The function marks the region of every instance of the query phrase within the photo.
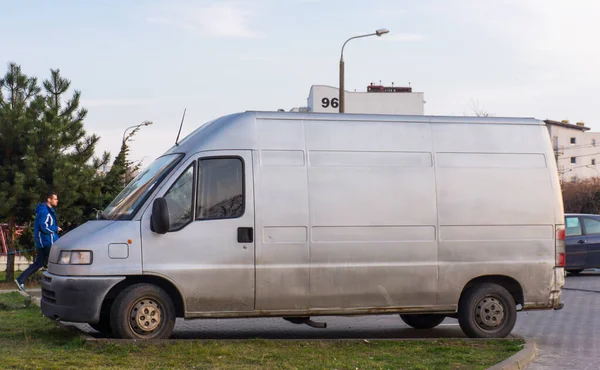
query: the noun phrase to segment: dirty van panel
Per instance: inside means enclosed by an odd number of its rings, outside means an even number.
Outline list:
[[[555,213],[558,206],[547,163],[554,160],[548,153],[548,147],[542,131],[535,125],[467,124],[432,124],[435,153],[439,218],[439,266],[440,289],[438,304],[450,304],[458,302],[462,289],[470,280],[479,276],[494,275],[508,276],[520,283],[524,293],[526,302],[548,301],[550,294],[550,281],[555,263]]]
[[[437,225],[435,181],[432,159],[431,137],[428,123],[420,122],[401,123],[371,122],[311,122],[306,124],[309,161],[308,183],[309,187],[311,233],[310,252],[310,280],[311,308],[340,307],[344,308],[435,305],[437,290]]]
[[[305,152],[304,129],[303,120],[262,120],[258,119],[256,125],[259,149],[255,154],[256,227],[257,231],[256,250],[256,310],[276,310],[305,309],[309,308],[309,286],[308,207],[307,158]]]
[[[555,226],[555,209],[558,205],[550,175],[548,163],[555,160],[547,148],[548,139],[546,134],[537,125],[463,124],[440,123],[432,125],[437,178],[440,227],[446,226],[509,225]]]
[[[143,269],[145,274],[156,274],[166,276],[179,288],[184,298],[186,312],[217,311],[250,311],[254,309],[254,190],[252,178],[252,157],[250,151],[221,151],[217,152],[205,152],[192,158],[180,167],[168,186],[163,187],[159,195],[167,200],[170,223],[170,231],[162,235],[151,231],[151,207],[145,212],[142,222],[143,254]]]

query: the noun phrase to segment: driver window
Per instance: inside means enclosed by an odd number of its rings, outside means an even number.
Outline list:
[[[216,158],[204,159],[199,161],[197,208],[196,217],[197,220],[212,220],[234,218],[242,217],[245,208],[244,191],[244,182],[243,161],[238,158],[232,157],[230,158]]]
[[[171,187],[164,197],[166,200],[168,205],[170,225],[169,231],[177,231],[193,220],[193,193],[194,171],[194,167],[193,163],[177,180]]]

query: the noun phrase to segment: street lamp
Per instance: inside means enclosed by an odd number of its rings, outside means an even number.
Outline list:
[[[388,29],[383,28],[375,31],[375,33],[368,34],[356,36],[352,37],[345,41],[342,47],[340,60],[339,71],[339,113],[345,113],[344,88],[344,67],[343,54],[345,45],[351,40],[361,38],[372,36],[381,36],[387,33],[390,33]]]
[[[130,129],[135,128],[142,126],[147,126],[153,124],[153,122],[151,121],[145,121],[140,124],[131,126],[125,129],[125,130],[123,134],[122,145],[126,144],[125,143],[126,132]]]

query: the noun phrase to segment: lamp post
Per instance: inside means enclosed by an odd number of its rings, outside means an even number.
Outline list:
[[[140,124],[131,126],[125,129],[124,134],[123,132],[122,145],[126,144],[125,143],[126,133],[129,129],[136,128],[142,126],[147,126],[153,124],[153,122],[151,121],[145,121]]]
[[[372,36],[381,36],[389,32],[389,30],[383,28],[375,31],[374,33],[356,36],[352,37],[345,41],[342,47],[339,68],[339,113],[345,113],[344,88],[344,65],[343,54],[345,45],[351,40],[361,38]]]

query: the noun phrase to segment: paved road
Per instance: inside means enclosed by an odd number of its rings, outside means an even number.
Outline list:
[[[529,338],[535,338],[540,350],[540,355],[536,361],[527,367],[527,370],[568,369],[600,369],[600,271],[599,272],[585,273],[580,276],[568,276],[566,280],[566,287],[563,298],[565,309],[558,311],[546,311],[522,313],[513,332]]]
[[[563,294],[564,309],[560,311],[543,311],[520,313],[513,334],[536,339],[541,354],[534,363],[528,366],[526,370],[569,369],[600,369],[600,272],[589,272],[578,276],[568,276],[566,282],[566,288]],[[275,339],[330,339],[353,338],[361,339],[412,338],[430,338],[434,337],[453,338],[464,338],[456,320],[447,318],[437,329],[420,331],[409,328],[395,315],[365,317],[333,317],[315,318],[315,321],[327,322],[328,329],[317,329],[302,325],[295,325],[280,319],[231,319],[195,320],[189,321],[177,320],[173,338],[222,339],[266,338]],[[81,324],[80,328],[91,333],[95,333],[89,326]]]

